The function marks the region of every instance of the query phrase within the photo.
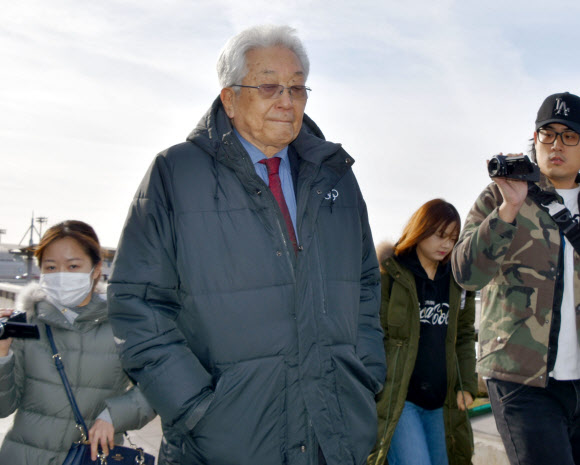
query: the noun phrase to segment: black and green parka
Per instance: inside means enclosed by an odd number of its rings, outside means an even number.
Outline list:
[[[381,244],[378,249],[378,253],[381,270],[382,291],[381,304],[381,322],[385,336],[384,341],[388,371],[383,391],[376,397],[378,416],[378,435],[377,442],[368,459],[368,465],[387,465],[387,454],[394,431],[404,406],[409,383],[414,367],[419,345],[420,325],[418,297],[413,273],[397,261],[393,254],[393,247],[388,244]],[[473,437],[471,427],[465,412],[458,409],[456,395],[459,390],[469,391],[475,397],[477,390],[477,376],[475,372],[475,346],[474,342],[475,294],[461,289],[451,277],[449,295],[449,319],[446,340],[447,394],[444,406],[444,417],[449,465],[471,464],[473,449]]]

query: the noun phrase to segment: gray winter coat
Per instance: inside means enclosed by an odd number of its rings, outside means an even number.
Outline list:
[[[16,308],[26,310],[29,322],[39,325],[40,340],[26,339],[14,339],[11,347],[13,354],[0,363],[0,417],[5,417],[16,411],[13,426],[7,434],[0,450],[0,464],[61,465],[72,443],[80,439],[71,408],[60,377],[53,361],[51,348],[45,332],[45,324],[49,324],[80,410],[89,429],[103,409],[108,408],[116,431],[115,442],[122,445],[122,431],[141,428],[156,415],[138,389],[133,386],[123,370],[116,350],[110,325],[107,320],[107,304],[102,295],[94,294],[89,304],[78,311],[80,316],[71,325],[60,311],[44,299],[44,295],[38,284],[32,284],[21,293]]]
[[[374,397],[384,383],[386,368],[379,314],[380,276],[367,216],[366,207],[351,168],[353,160],[338,144],[326,142],[316,125],[306,116],[300,133],[288,150],[296,184],[299,253],[295,254],[274,196],[255,172],[252,162],[237,138],[218,98],[186,142],[172,147],[155,158],[133,201],[118,250],[109,289],[110,318],[120,345],[124,365],[166,424],[183,435],[183,464],[236,465],[317,464],[318,441],[329,465],[362,465],[376,440],[376,415]]]

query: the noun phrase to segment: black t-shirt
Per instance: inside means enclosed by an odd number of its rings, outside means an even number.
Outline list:
[[[450,263],[440,264],[433,280],[429,279],[418,258],[415,251],[398,258],[398,261],[414,273],[419,304],[420,320],[420,336],[417,357],[408,388],[407,400],[427,410],[437,409],[443,406],[447,391],[447,383],[445,341],[448,324],[449,306]]]

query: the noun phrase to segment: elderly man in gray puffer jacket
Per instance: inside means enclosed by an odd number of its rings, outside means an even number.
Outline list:
[[[351,168],[354,161],[339,145],[326,141],[317,126],[304,113],[309,88],[305,85],[310,65],[302,44],[289,27],[255,27],[229,40],[217,64],[223,91],[185,142],[166,150],[155,159],[133,200],[116,257],[109,290],[110,315],[124,365],[164,422],[172,438],[181,437],[181,463],[217,465],[363,465],[376,439],[376,413],[374,397],[381,389],[386,372],[379,313],[380,277],[365,204]]]

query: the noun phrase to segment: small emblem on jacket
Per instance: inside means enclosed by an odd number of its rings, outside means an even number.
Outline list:
[[[560,98],[556,98],[555,110],[554,108],[555,113],[553,114],[558,115],[563,114],[564,116],[568,116],[570,111],[570,110],[567,106],[565,101]]]
[[[333,189],[327,193],[325,197],[326,200],[331,200],[334,202],[339,195],[339,192],[335,189]]]

